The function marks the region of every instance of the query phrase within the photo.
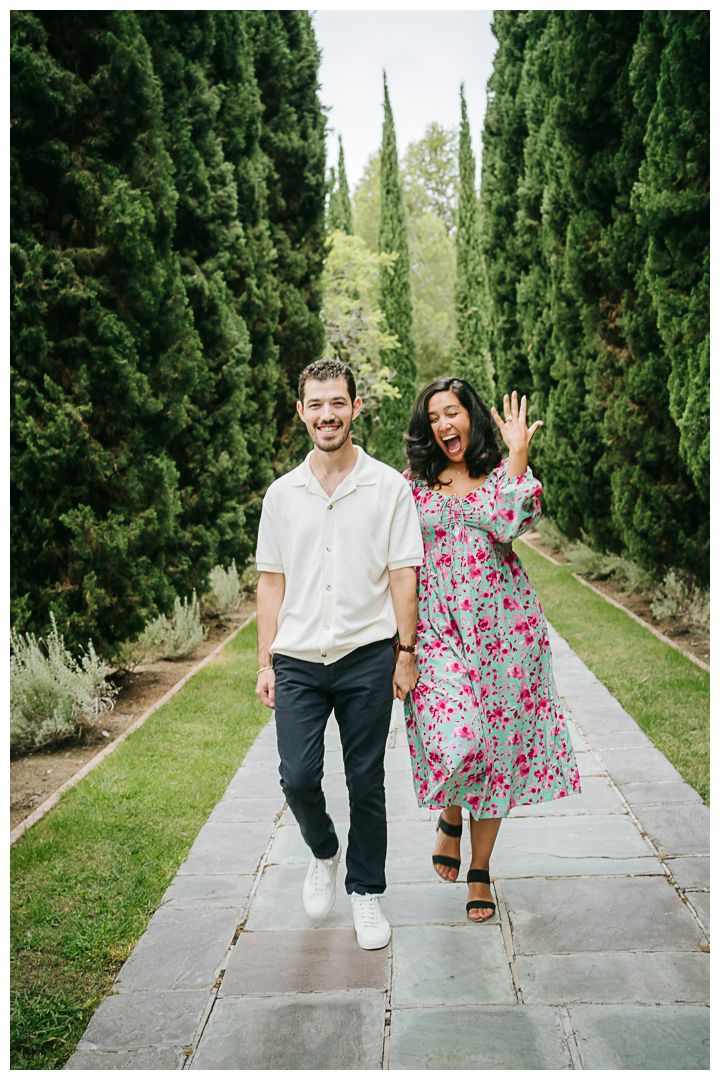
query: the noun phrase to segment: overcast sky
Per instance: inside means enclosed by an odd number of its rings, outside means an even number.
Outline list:
[[[319,75],[321,102],[331,108],[328,118],[328,167],[337,162],[337,133],[342,134],[348,180],[352,191],[360,178],[368,157],[381,146],[383,114],[382,70],[386,71],[400,157],[409,142],[421,138],[427,125],[434,120],[447,127],[460,124],[459,87],[464,81],[473,148],[479,165],[480,139],[486,103],[486,88],[497,43],[490,30],[492,11],[446,11],[416,10],[412,11],[314,10],[312,17],[322,58]]]

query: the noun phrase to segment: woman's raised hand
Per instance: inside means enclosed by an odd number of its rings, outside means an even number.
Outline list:
[[[505,443],[511,453],[526,453],[530,442],[537,429],[544,424],[540,419],[528,428],[526,423],[527,399],[524,394],[518,407],[517,391],[513,391],[511,400],[507,394],[503,398],[504,420],[499,414],[495,408],[491,407],[492,416],[498,427]]]

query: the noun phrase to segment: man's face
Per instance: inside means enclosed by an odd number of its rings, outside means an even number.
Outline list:
[[[316,448],[325,452],[332,452],[340,449],[348,439],[353,419],[360,413],[361,401],[359,397],[352,403],[345,378],[341,377],[322,381],[307,380],[304,390],[304,401],[297,403],[298,412],[307,429],[311,439]]]

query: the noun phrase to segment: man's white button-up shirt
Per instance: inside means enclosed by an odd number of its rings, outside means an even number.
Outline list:
[[[389,570],[423,563],[423,543],[416,509],[408,484],[398,472],[358,448],[356,466],[329,497],[310,469],[311,452],[300,466],[272,483],[264,497],[257,547],[257,567],[260,572],[284,573],[285,593],[278,619],[278,631],[270,652],[329,665],[361,646],[394,636],[397,628],[389,585]]]

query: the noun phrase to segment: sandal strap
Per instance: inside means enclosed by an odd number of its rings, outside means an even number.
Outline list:
[[[459,870],[461,864],[460,860],[448,856],[436,855],[432,855],[432,861],[434,865],[441,865]]]
[[[477,883],[490,884],[491,882],[489,871],[481,869],[470,869],[467,874],[467,883]]]
[[[453,837],[460,837],[462,834],[462,824],[458,826],[453,825],[445,821],[441,814],[437,823],[437,827],[447,835]]]
[[[490,909],[494,912],[496,909],[496,904],[492,902],[477,900],[479,901],[469,901],[466,905],[466,913],[468,913],[472,910],[477,909]]]

